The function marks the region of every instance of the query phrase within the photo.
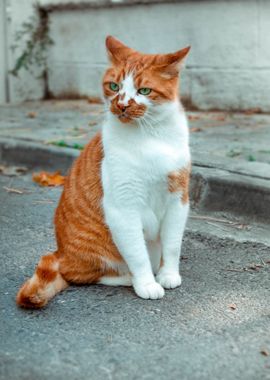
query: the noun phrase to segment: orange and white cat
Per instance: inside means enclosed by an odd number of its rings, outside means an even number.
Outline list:
[[[89,143],[74,164],[66,180],[61,198],[55,214],[55,227],[57,243],[57,251],[42,257],[33,276],[20,289],[17,296],[17,302],[21,307],[38,308],[44,306],[55,294],[67,287],[69,283],[81,284],[92,283],[132,286],[137,295],[145,299],[158,299],[164,296],[164,288],[174,288],[180,285],[179,262],[182,238],[189,209],[188,190],[190,166],[190,157],[187,120],[178,95],[179,70],[182,62],[189,51],[189,47],[171,54],[152,55],[140,53],[126,46],[111,36],[106,38],[106,44],[111,66],[105,73],[103,80],[105,103],[108,110],[102,129]]]

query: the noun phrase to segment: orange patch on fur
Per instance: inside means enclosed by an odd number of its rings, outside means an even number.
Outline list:
[[[189,190],[190,170],[190,165],[186,168],[180,169],[180,170],[169,173],[168,178],[168,188],[171,193],[178,192],[182,192],[181,199],[181,200],[183,204],[187,204],[189,200]]]

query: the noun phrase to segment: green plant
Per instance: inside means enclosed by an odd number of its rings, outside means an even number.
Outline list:
[[[30,17],[28,21],[23,23],[21,29],[15,33],[15,43],[12,47],[13,51],[15,51],[23,45],[21,44],[25,44],[24,48],[16,60],[15,64],[11,72],[12,75],[17,76],[22,68],[28,71],[33,75],[47,79],[47,55],[49,46],[53,45],[53,41],[49,35],[49,22],[48,13],[35,5],[35,11],[34,15]],[[31,69],[35,66],[35,72]]]
[[[256,157],[254,155],[250,154],[250,156],[249,154],[247,158],[248,160],[248,161],[252,162],[256,161]]]
[[[70,144],[64,141],[64,140],[61,140],[57,141],[51,141],[47,143],[60,147],[65,147],[81,150],[85,149],[83,148],[85,147],[81,144],[77,143],[72,143]]]

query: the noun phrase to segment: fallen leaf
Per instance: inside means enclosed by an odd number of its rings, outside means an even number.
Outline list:
[[[188,115],[188,119],[191,121],[198,120],[200,119],[200,116],[198,115]]]
[[[37,117],[37,113],[33,111],[29,111],[31,112],[28,112],[27,117],[30,118],[36,118]]]
[[[0,165],[0,172],[2,175],[9,176],[18,176],[27,172],[29,170],[25,167],[10,166]]]
[[[239,229],[246,230],[250,230],[251,228],[252,227],[246,224],[235,224],[235,227]]]
[[[53,173],[49,173],[44,171],[39,173],[34,173],[32,178],[34,179],[32,180],[42,186],[60,186],[64,184],[65,178],[65,177],[61,175],[59,171]]]
[[[257,108],[253,108],[247,109],[248,110],[244,111],[244,114],[249,115],[257,114],[262,112],[260,108],[258,106]]]
[[[215,120],[220,121],[224,121],[225,120],[225,116],[217,116],[215,119]]]
[[[87,124],[90,126],[94,126],[97,125],[97,121],[91,121]]]
[[[263,268],[263,265],[259,264],[250,264],[252,265],[248,266],[248,270],[249,269],[257,271],[261,268]]]
[[[270,352],[265,349],[263,349],[259,352],[264,356],[269,356],[270,354],[268,353]]]
[[[198,127],[194,127],[190,129],[190,132],[201,132],[202,130],[202,129]]]
[[[236,304],[234,303],[232,303],[228,305],[229,308],[233,310],[237,309],[236,308]]]
[[[87,100],[88,103],[91,104],[103,104],[103,102],[101,98],[99,97],[88,97]]]

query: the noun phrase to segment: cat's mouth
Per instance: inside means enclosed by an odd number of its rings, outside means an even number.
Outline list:
[[[128,123],[132,121],[133,119],[132,117],[127,114],[127,113],[124,112],[120,114],[119,113],[118,118],[119,120],[124,123]]]
[[[119,104],[118,99],[118,97],[117,97],[113,99],[111,103],[110,110],[122,123],[131,123],[133,122],[144,115],[146,108],[146,106],[141,104],[137,104],[134,100],[129,100],[128,104],[125,106],[121,104]]]
[[[125,110],[126,111],[121,111],[117,109],[111,109],[111,112],[123,123],[129,123],[133,121],[137,117],[132,115]]]

